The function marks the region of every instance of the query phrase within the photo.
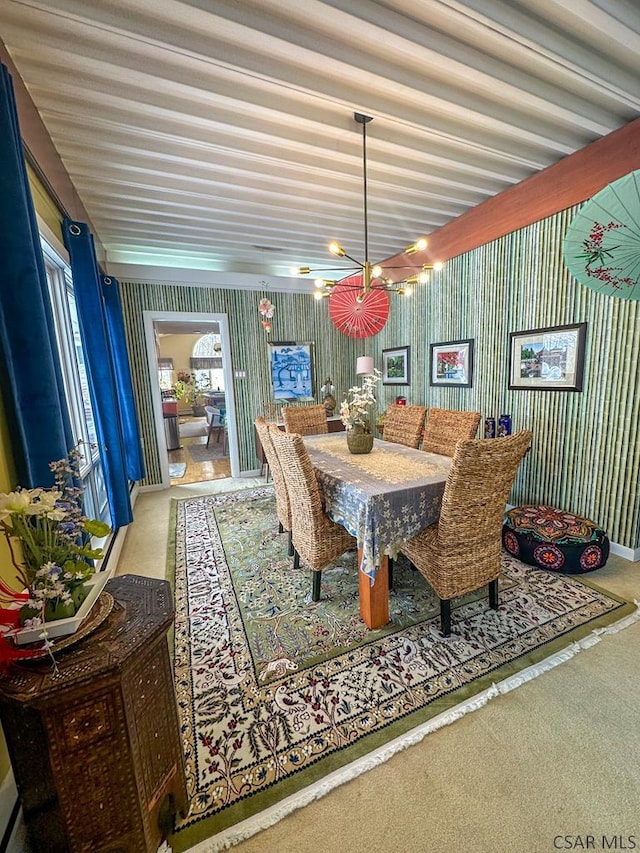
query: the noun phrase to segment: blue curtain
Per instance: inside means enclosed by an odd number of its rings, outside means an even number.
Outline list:
[[[48,462],[63,458],[75,444],[68,414],[49,295],[36,218],[27,177],[11,76],[6,66],[0,65],[0,254],[2,258],[2,272],[0,276],[0,380],[19,485],[26,487],[49,486],[54,483]]]
[[[126,469],[129,479],[134,481],[144,479],[145,469],[132,383],[130,364],[127,351],[118,280],[108,276],[100,276],[106,316],[107,326],[119,396],[122,427],[125,444],[125,453]]]
[[[141,456],[139,437],[132,438],[130,432],[135,415],[125,350],[116,357],[117,341],[112,344],[93,238],[86,224],[65,219],[63,223],[63,236],[70,258],[79,323],[86,362],[89,388],[93,405],[98,439],[113,527],[118,528],[131,522],[133,518],[130,500],[127,441],[134,440]],[[141,478],[141,458],[131,471],[131,479]],[[128,390],[122,396],[119,381],[124,381]]]

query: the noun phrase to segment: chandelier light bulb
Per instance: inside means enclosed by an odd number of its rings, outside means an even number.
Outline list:
[[[412,295],[413,291],[412,287],[409,285],[404,288],[404,295],[409,297]]]
[[[317,278],[314,280],[314,284],[315,288],[320,289],[324,287],[324,280],[321,278]]]
[[[382,274],[382,267],[378,265],[375,265],[371,270],[371,274],[373,278],[379,278]]]
[[[437,271],[442,270],[443,266],[443,263],[441,262],[437,262],[433,264],[433,269]]]
[[[425,250],[427,246],[427,242],[426,238],[420,238],[415,242],[404,249],[405,254],[413,254],[419,251]]]
[[[322,300],[324,295],[322,291],[321,290],[317,290],[313,293],[314,297],[317,301],[321,301]]]
[[[329,252],[336,256],[343,257],[347,254],[340,244],[334,241],[331,241],[328,246]]]

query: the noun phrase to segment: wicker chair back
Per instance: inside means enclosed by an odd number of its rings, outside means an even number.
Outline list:
[[[506,503],[519,465],[531,442],[531,431],[523,430],[507,438],[460,441],[457,445],[443,495],[439,521],[426,529],[408,542],[401,549],[427,579],[441,599],[450,599],[476,589],[495,580],[500,575],[501,533]]]
[[[310,458],[300,435],[292,433],[283,433],[274,426],[269,426],[269,430],[287,485],[291,510],[293,544],[301,559],[315,571],[320,571],[344,552],[355,546],[355,541],[342,526],[335,523],[328,518],[324,511],[321,494]]]
[[[433,407],[429,410],[423,437],[422,450],[430,452],[453,457],[456,449],[456,445],[458,441],[474,439],[480,422],[481,412],[448,410]]]
[[[314,405],[310,406],[282,406],[282,415],[287,433],[294,433],[301,435],[321,434],[328,433],[328,427],[326,410],[323,405]]]
[[[419,447],[422,437],[426,412],[426,407],[417,405],[401,405],[391,404],[387,409],[385,416],[383,435],[384,440],[405,445],[415,449]]]
[[[262,416],[253,421],[273,478],[276,501],[276,511],[280,524],[285,531],[291,531],[292,527],[290,506],[288,493],[282,469],[272,441],[270,432],[267,423]]]

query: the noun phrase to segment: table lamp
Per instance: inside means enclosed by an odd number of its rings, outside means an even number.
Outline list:
[[[362,356],[357,358],[356,375],[374,375],[374,361],[373,357],[367,356]]]

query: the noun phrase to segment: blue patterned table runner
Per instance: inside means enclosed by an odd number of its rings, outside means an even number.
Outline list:
[[[445,482],[451,463],[451,458],[412,449],[398,444],[376,439],[371,454],[353,454],[349,452],[344,433],[305,437],[304,441],[325,498],[325,510],[332,520],[342,525],[355,537],[362,552],[361,570],[373,580],[383,555],[397,557],[399,545],[438,519]]]

